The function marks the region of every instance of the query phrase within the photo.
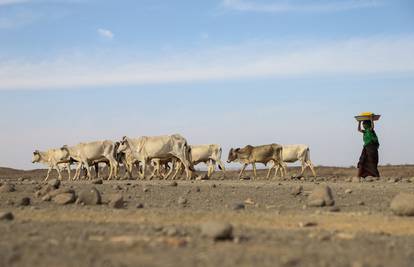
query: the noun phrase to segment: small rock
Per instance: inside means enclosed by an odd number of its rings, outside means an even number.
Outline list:
[[[316,222],[300,222],[299,225],[300,228],[310,227],[314,227],[318,225]]]
[[[209,180],[209,178],[207,174],[203,174],[205,175],[199,175],[194,179],[198,181],[203,180]]]
[[[167,185],[174,187],[177,187],[178,185],[179,184],[175,181],[172,182]]]
[[[365,205],[365,202],[363,201],[358,201],[358,205],[363,206]]]
[[[303,186],[299,185],[295,187],[291,190],[291,195],[295,196],[300,195],[303,191]]]
[[[390,207],[394,214],[401,216],[414,216],[414,194],[404,193],[399,193],[392,201]]]
[[[0,220],[10,221],[14,219],[14,215],[10,212],[0,212]]]
[[[358,177],[353,177],[352,179],[352,183],[360,183],[360,178]]]
[[[167,227],[163,229],[163,233],[168,236],[176,236],[180,233],[179,232],[176,228],[171,226],[172,227]]]
[[[2,184],[4,185],[0,186],[0,192],[5,193],[14,192],[16,191],[14,185],[12,184]]]
[[[122,195],[118,194],[112,196],[109,203],[110,207],[117,209],[125,208],[124,207],[124,200]]]
[[[216,184],[212,184],[212,188],[216,188],[217,187]]]
[[[201,191],[200,187],[196,187],[195,190],[196,192],[200,192]]]
[[[77,203],[81,204],[90,205],[96,205],[101,204],[101,195],[99,191],[94,187],[90,189],[85,189],[80,192],[78,196]]]
[[[137,209],[143,209],[144,208],[144,204],[142,203],[138,203],[136,206]]]
[[[61,205],[65,205],[67,204],[74,203],[75,201],[75,195],[72,193],[62,193],[57,195],[53,198],[53,200],[54,202]]]
[[[242,203],[235,203],[234,205],[233,203],[232,210],[243,210],[245,209],[245,205]]]
[[[58,189],[60,187],[61,181],[58,179],[53,179],[49,181],[48,184],[49,185],[53,187],[54,189]]]
[[[178,202],[179,205],[184,205],[188,203],[188,200],[184,197],[179,197],[177,202]]]
[[[331,188],[329,186],[325,185],[320,185],[312,191],[308,198],[308,205],[313,207],[332,206],[335,204]]]
[[[19,205],[22,206],[29,206],[31,203],[31,199],[28,197],[24,197],[20,200]]]
[[[52,197],[48,194],[47,194],[42,197],[42,201],[47,201],[45,202],[50,201],[51,201]]]
[[[336,206],[334,206],[330,208],[329,211],[330,212],[340,212],[340,208]]]
[[[367,177],[363,179],[365,180],[363,181],[368,182],[374,182],[375,181],[374,177],[370,176]]]
[[[251,180],[251,177],[247,177],[249,176],[240,178],[240,180]]]
[[[201,236],[211,238],[216,241],[223,240],[229,240],[233,239],[233,227],[231,224],[222,222],[207,222],[201,225]]]
[[[350,189],[346,189],[345,192],[345,194],[351,194],[353,191]]]
[[[111,187],[115,190],[122,190],[122,187],[119,185],[114,185]]]
[[[15,204],[14,201],[13,201],[9,199],[6,201],[6,204],[11,206]]]
[[[250,205],[254,205],[255,203],[251,198],[247,198],[244,202],[246,204]]]
[[[95,179],[90,182],[93,184],[97,184],[95,185],[103,184],[103,180],[101,179]]]
[[[149,188],[145,187],[143,188],[143,192],[149,192]]]

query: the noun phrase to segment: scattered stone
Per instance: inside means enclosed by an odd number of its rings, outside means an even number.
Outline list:
[[[149,192],[149,188],[145,187],[143,188],[143,192]]]
[[[54,189],[58,189],[60,187],[61,181],[58,179],[53,179],[49,181],[48,184],[49,185],[53,187]]]
[[[330,212],[340,212],[340,208],[336,206],[334,206],[330,208],[329,211]]]
[[[112,196],[109,203],[110,207],[117,209],[125,208],[124,207],[124,200],[122,195],[118,194]]]
[[[360,178],[358,177],[353,177],[352,179],[352,183],[360,183]]]
[[[41,201],[47,201],[45,202],[51,201],[52,198],[51,197],[49,194],[44,195],[41,199],[43,200]]]
[[[14,192],[16,191],[14,185],[12,184],[2,184],[4,185],[0,186],[0,192],[5,193]]]
[[[404,193],[399,193],[392,201],[390,207],[394,214],[401,216],[414,216],[414,194]]]
[[[247,177],[243,177],[239,179],[241,180],[251,180],[251,177],[245,176]]]
[[[167,227],[163,229],[163,233],[168,236],[175,236],[179,235],[179,231],[177,230],[178,229],[172,226],[168,227]]]
[[[29,206],[31,203],[31,199],[28,197],[24,197],[20,200],[19,205],[22,206]]]
[[[211,238],[216,241],[220,241],[229,240],[233,239],[233,227],[231,224],[223,222],[207,222],[201,225],[201,235],[204,237]]]
[[[350,194],[354,191],[350,189],[346,189],[345,192],[345,194]]]
[[[205,175],[199,175],[194,179],[198,181],[203,180],[209,180],[209,178],[207,174],[203,174]]]
[[[189,202],[188,201],[185,197],[179,197],[177,202],[178,202],[179,205],[185,205]]]
[[[174,182],[169,183],[169,186],[176,187],[178,186],[178,183],[176,181],[172,181]]]
[[[103,180],[101,179],[95,179],[90,182],[93,184],[97,184],[95,185],[103,184]]]
[[[234,205],[233,203],[232,209],[235,210],[243,210],[245,209],[245,205],[242,203],[235,203]]]
[[[196,187],[195,190],[196,192],[200,192],[201,191],[200,187]]]
[[[369,176],[363,179],[365,180],[363,181],[367,182],[371,182],[375,181],[374,177]]]
[[[114,185],[111,187],[115,190],[122,190],[122,187],[119,185]]]
[[[10,221],[14,219],[14,215],[10,212],[0,212],[0,220]]]
[[[144,204],[142,203],[138,203],[136,206],[137,209],[143,209],[144,208]]]
[[[216,188],[217,187],[216,184],[212,184],[212,188]]]
[[[360,206],[364,206],[365,204],[365,202],[363,201],[358,201],[358,205]]]
[[[254,205],[255,203],[251,198],[247,198],[244,202],[246,204],[250,205]]]
[[[316,222],[300,222],[299,225],[300,228],[310,227],[314,227],[318,225]]]
[[[99,191],[94,187],[90,189],[85,189],[80,192],[78,196],[77,203],[81,204],[90,205],[96,205],[101,204],[101,195]]]
[[[65,205],[67,204],[74,203],[75,201],[75,194],[73,193],[62,193],[57,195],[53,198],[53,200],[54,202],[61,205]]]
[[[291,195],[296,196],[300,195],[303,191],[303,186],[299,185],[295,187],[294,187],[291,192]]]
[[[11,206],[15,204],[14,201],[13,201],[9,199],[6,201],[6,204]]]
[[[332,191],[330,187],[326,185],[321,185],[314,189],[308,198],[308,206],[314,207],[333,206],[335,203],[333,196]]]

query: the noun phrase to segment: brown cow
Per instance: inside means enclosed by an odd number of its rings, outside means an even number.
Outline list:
[[[228,159],[228,163],[234,162],[238,162],[244,165],[238,177],[241,178],[246,168],[249,164],[253,164],[254,178],[257,178],[256,163],[261,163],[266,164],[271,161],[273,162],[273,166],[268,170],[267,178],[269,178],[272,170],[273,169],[282,164],[283,160],[282,155],[283,149],[281,145],[275,144],[269,144],[271,145],[254,146],[248,145],[242,148],[231,149],[229,153]],[[277,173],[275,173],[276,178]]]

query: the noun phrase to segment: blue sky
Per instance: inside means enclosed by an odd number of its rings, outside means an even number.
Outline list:
[[[192,143],[218,143],[223,145],[226,155],[229,148],[247,144],[280,143],[305,143],[311,146],[315,165],[356,165],[362,144],[353,116],[362,111],[373,111],[384,115],[377,128],[381,143],[381,163],[414,163],[410,149],[414,146],[412,125],[414,88],[414,3],[410,1],[373,0],[311,1],[291,0],[141,1],[49,0],[0,0],[0,166],[35,168],[30,162],[31,151],[98,139],[118,139],[124,135],[134,136],[182,133]]]

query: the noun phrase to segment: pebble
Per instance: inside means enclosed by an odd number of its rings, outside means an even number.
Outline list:
[[[235,203],[234,205],[233,203],[232,210],[243,210],[245,209],[245,205],[242,203]]]
[[[394,213],[395,214],[401,216],[414,216],[414,194],[404,193],[399,193],[391,202],[390,208]]]
[[[300,228],[310,227],[314,227],[318,225],[316,222],[301,222],[298,224]]]
[[[73,193],[62,193],[57,195],[53,198],[53,200],[54,202],[61,205],[65,205],[67,204],[74,203],[75,201],[75,194]]]
[[[12,184],[2,184],[4,185],[0,186],[0,192],[5,193],[11,192],[15,192],[16,191],[14,185]]]
[[[353,177],[352,179],[352,183],[360,183],[360,178],[358,177]]]
[[[31,203],[31,199],[28,197],[24,197],[20,200],[19,205],[22,206],[29,206]]]
[[[233,227],[231,224],[224,222],[206,222],[201,225],[201,235],[204,237],[210,238],[216,241],[230,240],[233,239]]]
[[[188,200],[184,197],[179,197],[177,201],[179,205],[184,205],[188,203]]]
[[[330,212],[340,212],[340,208],[336,206],[334,206],[330,208],[329,211]]]
[[[320,185],[312,191],[308,198],[308,206],[314,207],[333,206],[335,203],[333,196],[332,191],[330,187],[326,185]]]
[[[10,212],[0,212],[0,220],[10,221],[14,219],[14,215]]]
[[[95,179],[91,181],[91,184],[97,184],[95,185],[102,184],[103,184],[103,180],[101,179]]]
[[[253,205],[256,203],[250,198],[247,198],[244,202],[244,204]]]
[[[61,183],[62,182],[58,179],[53,179],[49,181],[48,184],[49,185],[53,187],[54,189],[58,189],[60,187]]]
[[[143,209],[144,208],[144,204],[142,203],[138,203],[136,206],[137,209]]]
[[[345,192],[345,194],[351,194],[353,191],[350,189],[346,189]]]
[[[143,192],[149,192],[149,188],[145,187],[143,188]]]
[[[300,195],[303,191],[303,186],[299,185],[295,187],[291,190],[291,195],[296,196]]]
[[[113,208],[118,209],[124,208],[124,200],[122,195],[120,194],[116,194],[111,197],[109,204],[109,206]]]
[[[85,189],[80,192],[78,196],[77,203],[88,205],[96,205],[101,204],[101,195],[99,191],[94,187],[90,189]]]
[[[360,206],[364,206],[365,204],[365,202],[363,201],[359,201],[358,204]]]
[[[201,191],[200,187],[196,187],[195,190],[196,192],[200,192]]]
[[[176,181],[172,181],[174,182],[169,183],[169,186],[176,187],[178,186],[178,183]]]

